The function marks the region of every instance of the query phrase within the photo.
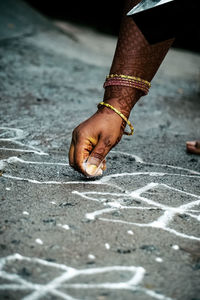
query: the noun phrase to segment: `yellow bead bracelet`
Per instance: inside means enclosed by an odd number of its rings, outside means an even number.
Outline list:
[[[100,102],[97,107],[99,108],[101,106],[107,106],[105,107],[109,108],[119,115],[129,126],[131,130],[131,132],[125,132],[124,130],[124,134],[127,135],[133,135],[134,131],[134,128],[129,120],[119,111],[111,105],[107,103],[103,102]]]

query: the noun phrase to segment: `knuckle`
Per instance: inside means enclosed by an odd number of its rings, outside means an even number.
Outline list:
[[[93,151],[92,156],[94,158],[102,161],[104,158],[104,152],[98,151],[99,152]]]
[[[75,128],[72,133],[72,139],[75,141],[82,139],[84,136],[83,129],[82,131],[81,126],[80,128],[79,126]]]
[[[79,131],[78,127],[77,127],[73,130],[72,135],[72,137],[76,137],[78,135]]]
[[[113,144],[113,142],[110,136],[106,137],[103,139],[103,142],[105,146],[105,148],[111,148]]]

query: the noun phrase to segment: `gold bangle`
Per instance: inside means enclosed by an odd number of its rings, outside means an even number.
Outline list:
[[[151,83],[143,79],[142,79],[139,77],[132,76],[120,74],[109,74],[111,75],[107,75],[106,78],[109,79],[107,78],[119,77],[129,79],[131,79],[143,82],[149,86],[149,88],[151,87]]]
[[[127,135],[133,135],[134,131],[134,128],[129,120],[119,111],[115,108],[109,104],[104,102],[100,102],[97,107],[99,108],[101,106],[105,106],[109,108],[119,115],[129,126],[131,130],[131,132],[125,132],[124,130],[124,134]]]

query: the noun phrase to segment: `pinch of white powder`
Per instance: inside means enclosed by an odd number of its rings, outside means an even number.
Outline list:
[[[43,245],[43,241],[40,239],[38,238],[34,241],[37,243],[41,245]]]
[[[96,258],[93,254],[89,254],[88,257],[89,259],[94,260]]]

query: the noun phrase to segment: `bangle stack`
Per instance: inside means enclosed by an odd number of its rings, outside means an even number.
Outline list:
[[[106,80],[104,84],[104,88],[108,86],[112,86],[116,85],[132,87],[143,91],[145,95],[147,95],[151,86],[150,82],[147,81],[138,77],[125,75],[121,74],[111,74],[107,76],[106,75]]]
[[[151,83],[145,80],[138,77],[120,74],[111,74],[106,76],[106,79],[104,83],[104,88],[108,86],[117,86],[115,85],[122,86],[126,86],[138,89],[143,91],[145,95],[148,94],[149,90],[150,86],[151,88]],[[102,102],[101,101],[98,105],[98,108],[102,107],[100,106],[105,106],[110,109],[112,110],[122,118],[129,126],[131,131],[130,132],[126,132],[125,130],[124,134],[129,135],[133,135],[134,131],[133,125],[130,122],[126,117],[125,115],[124,115],[118,110],[114,107],[108,103]]]

